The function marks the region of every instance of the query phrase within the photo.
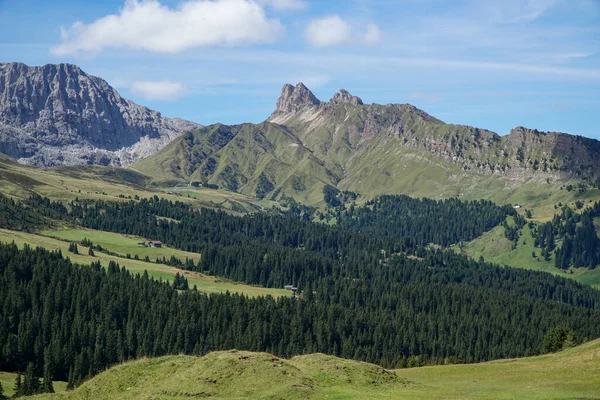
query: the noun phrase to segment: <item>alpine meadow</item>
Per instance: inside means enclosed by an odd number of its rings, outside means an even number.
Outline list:
[[[276,0],[113,0],[102,2],[0,0],[0,321],[0,399],[99,399],[600,399],[600,134],[598,130],[600,79],[600,4],[587,0],[420,2]]]

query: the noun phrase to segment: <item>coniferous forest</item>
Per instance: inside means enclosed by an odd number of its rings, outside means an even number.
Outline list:
[[[340,213],[337,226],[329,226],[275,213],[236,216],[209,209],[196,210],[183,203],[154,198],[126,202],[74,201],[66,205],[33,195],[25,205],[2,198],[3,209],[18,213],[36,224],[64,223],[160,240],[170,246],[202,254],[199,263],[183,263],[183,267],[251,284],[279,288],[289,283],[298,286],[298,296],[249,298],[235,294],[202,294],[189,287],[184,277],[178,275],[174,285],[131,273],[112,262],[106,269],[98,263],[88,266],[75,265],[61,253],[27,247],[20,250],[13,244],[0,244],[0,370],[29,371],[31,376],[67,380],[71,388],[111,365],[140,357],[182,353],[202,355],[214,350],[239,349],[270,352],[283,357],[318,352],[376,363],[386,367],[406,367],[453,362],[474,362],[539,353],[544,348],[546,335],[558,326],[578,341],[600,337],[600,292],[588,286],[550,274],[498,266],[427,245],[432,243],[444,246],[475,237],[515,214],[511,207],[499,207],[489,202],[434,201],[385,197],[361,210],[357,208]]]

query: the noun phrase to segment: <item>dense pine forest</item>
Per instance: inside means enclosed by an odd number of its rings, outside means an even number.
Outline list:
[[[36,225],[53,221],[160,240],[169,246],[202,254],[200,261],[171,264],[251,284],[279,288],[289,283],[299,287],[298,296],[249,298],[231,294],[206,295],[191,289],[182,275],[171,284],[132,274],[112,262],[106,270],[99,264],[79,267],[58,252],[27,248],[20,250],[12,244],[0,245],[0,370],[29,371],[32,376],[68,380],[71,387],[111,365],[139,357],[181,353],[201,355],[214,350],[239,349],[270,352],[284,357],[317,352],[376,363],[388,368],[455,362],[474,362],[539,353],[549,332],[559,327],[575,342],[600,337],[600,292],[587,286],[545,273],[501,267],[428,246],[431,242],[443,246],[472,238],[512,217],[519,218],[510,207],[499,207],[490,202],[432,201],[387,196],[360,210],[356,208],[340,213],[337,226],[308,222],[292,216],[262,213],[238,216],[208,209],[196,210],[183,203],[154,198],[126,202],[74,201],[66,205],[33,195],[25,206],[9,199],[2,199],[5,215],[0,221],[8,225],[7,213],[17,212]]]
[[[31,362],[38,377],[50,367],[54,379],[68,380],[72,386],[113,364],[134,358],[176,353],[201,354],[214,350],[235,348],[270,352],[283,356],[319,352],[378,363],[387,367],[418,366],[426,363],[471,362],[536,353],[541,347],[544,335],[557,325],[566,326],[582,339],[600,336],[600,292],[570,281],[546,274],[496,267],[439,251],[429,252],[424,260],[397,257],[360,279],[334,273],[306,283],[301,298],[248,298],[238,295],[205,295],[191,290],[180,292],[168,284],[130,273],[113,263],[106,270],[97,264],[82,267],[73,264],[57,252],[27,248],[19,251],[15,245],[0,245],[0,306],[3,311],[0,332],[0,369],[24,371]]]
[[[450,199],[438,201],[429,199],[417,199],[406,196],[385,195],[366,203],[364,207],[352,207],[339,213],[337,223],[340,227],[370,235],[394,237],[410,237],[415,244],[423,246],[430,244],[437,244],[445,247],[459,242],[472,240],[501,223],[507,216],[516,214],[515,210],[509,205],[501,207],[490,201],[483,200],[477,201],[461,201],[457,199]]]

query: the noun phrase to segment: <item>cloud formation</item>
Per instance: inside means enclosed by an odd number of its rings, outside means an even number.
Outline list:
[[[193,48],[213,46],[237,46],[273,42],[281,35],[284,29],[279,20],[267,17],[263,8],[256,2],[249,0],[191,0],[180,3],[175,10],[163,5],[157,0],[127,0],[123,8],[116,14],[108,15],[88,24],[77,22],[68,29],[62,29],[62,42],[51,49],[52,53],[59,56],[71,54],[95,54],[107,48],[124,48],[139,49],[161,53],[176,53]],[[267,0],[275,7],[291,6],[297,4],[297,0]]]
[[[183,85],[179,82],[163,81],[135,81],[130,88],[132,93],[146,100],[156,100],[171,101],[180,98],[184,93]]]
[[[381,38],[381,32],[377,25],[372,23],[367,25],[364,34],[357,34],[358,29],[342,18],[337,15],[331,15],[321,18],[312,20],[307,27],[305,33],[305,38],[310,45],[317,48],[321,48],[328,47],[350,43],[357,40],[365,44],[373,44],[379,42]]]
[[[301,10],[305,9],[307,5],[304,1],[300,0],[258,0],[260,4],[268,5],[269,6],[276,10]]]
[[[375,24],[371,23],[367,25],[366,30],[364,36],[364,42],[367,44],[375,44],[381,41],[381,31],[379,27]]]
[[[322,18],[313,20],[309,24],[305,32],[305,38],[313,47],[325,47],[342,44],[347,42],[350,40],[352,32],[352,26],[336,14]]]

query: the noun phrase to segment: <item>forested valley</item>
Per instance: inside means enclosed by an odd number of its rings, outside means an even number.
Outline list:
[[[181,353],[202,355],[214,350],[235,349],[270,352],[283,357],[318,352],[376,363],[386,367],[407,367],[455,362],[474,362],[541,353],[547,333],[562,326],[577,342],[600,337],[600,292],[586,285],[545,273],[503,267],[457,254],[442,247],[472,239],[516,213],[511,207],[499,207],[490,202],[432,201],[398,197],[382,198],[363,209],[341,210],[336,227],[273,213],[236,216],[209,209],[196,210],[187,204],[155,198],[124,202],[78,201],[64,204],[34,195],[24,204],[3,197],[0,220],[14,229],[34,225],[70,224],[159,240],[175,248],[202,254],[199,262],[182,262],[185,268],[264,287],[298,286],[297,296],[250,298],[235,294],[203,294],[189,287],[180,277],[176,285],[133,274],[113,263],[104,268],[97,262],[90,266],[76,265],[59,252],[0,244],[0,306],[3,311],[0,329],[0,370],[18,371],[32,370],[35,375],[68,381],[71,388],[111,365],[139,357]]]

